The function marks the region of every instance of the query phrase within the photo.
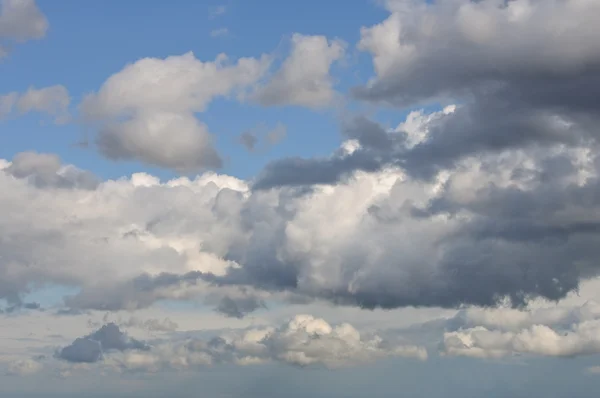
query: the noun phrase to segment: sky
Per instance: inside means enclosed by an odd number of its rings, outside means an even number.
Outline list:
[[[84,2],[72,0],[0,0],[0,396],[5,397],[344,397],[594,397],[600,386],[600,141],[598,101],[600,95],[600,2],[593,0],[380,0],[282,2],[273,0]]]

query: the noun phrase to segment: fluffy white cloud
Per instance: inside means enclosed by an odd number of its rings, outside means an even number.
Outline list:
[[[34,39],[39,39],[45,36],[48,26],[48,21],[36,5],[35,0],[0,0],[0,58],[7,55],[9,51],[5,43],[17,42],[19,43]]]
[[[163,298],[192,299],[201,295],[227,315],[238,317],[262,306],[272,296],[293,301],[322,299],[351,306],[393,308],[415,305],[453,307],[464,304],[494,305],[505,299],[520,305],[537,296],[559,299],[578,286],[580,280],[598,274],[594,259],[598,254],[596,228],[599,203],[579,200],[594,193],[598,183],[597,164],[591,148],[555,146],[550,150],[524,149],[466,158],[455,168],[445,170],[432,182],[411,177],[397,166],[374,172],[354,172],[349,179],[334,186],[314,185],[310,191],[282,188],[261,191],[249,189],[246,181],[207,172],[193,180],[183,178],[161,183],[157,178],[143,173],[115,181],[99,182],[84,172],[71,167],[69,175],[52,155],[20,154],[0,174],[0,205],[6,210],[0,219],[2,259],[0,263],[0,295],[17,303],[24,292],[41,283],[65,284],[82,290],[66,300],[69,307],[112,310],[144,308]],[[376,145],[380,141],[400,139],[406,127],[369,142],[363,136],[340,149],[339,160],[352,159],[363,144]],[[448,117],[444,112],[423,119]],[[32,214],[28,219],[18,214]]]
[[[240,365],[249,365],[275,361],[297,366],[323,365],[334,368],[360,364],[386,357],[403,357],[427,360],[427,353],[424,348],[412,345],[404,345],[385,340],[376,335],[364,336],[348,323],[332,326],[324,320],[308,315],[297,315],[288,322],[277,328],[271,327],[255,328],[228,332],[207,341],[196,339],[186,340],[182,342],[169,342],[160,344],[145,352],[133,351],[115,355],[107,359],[107,364],[121,369],[143,371],[155,371],[171,368],[178,369],[222,363],[232,363]]]
[[[600,353],[600,305],[595,302],[588,302],[581,306],[569,307],[562,306],[544,307],[527,311],[504,309],[471,309],[458,315],[447,323],[452,327],[460,326],[458,330],[444,333],[443,342],[443,353],[450,355],[457,355],[484,358],[495,358],[518,354],[527,354],[548,356],[571,357],[596,354]]]
[[[106,80],[98,92],[87,96],[81,104],[81,110],[89,120],[101,123],[97,141],[100,150],[105,156],[115,159],[133,159],[182,172],[192,172],[207,167],[219,167],[222,161],[211,144],[213,140],[206,126],[197,120],[194,114],[205,110],[212,99],[245,89],[262,77],[269,67],[270,59],[266,55],[259,59],[251,58],[242,58],[233,63],[228,63],[225,55],[221,54],[213,62],[201,62],[190,52],[179,56],[173,56],[163,59],[145,58],[127,66]]]
[[[31,112],[37,112],[49,115],[53,117],[55,122],[59,124],[67,122],[70,117],[69,112],[69,108],[71,100],[67,89],[61,85],[56,85],[38,89],[31,87],[24,93],[13,92],[0,96],[0,119],[6,118],[16,114],[25,114]]]
[[[255,97],[261,104],[270,106],[283,105],[296,105],[314,108],[326,106],[333,101],[335,94],[333,87],[334,83],[330,73],[331,65],[343,57],[345,50],[345,43],[339,40],[329,40],[323,36],[308,36],[295,33],[292,37],[292,46],[291,53],[283,63],[279,71],[263,86],[255,93]]]

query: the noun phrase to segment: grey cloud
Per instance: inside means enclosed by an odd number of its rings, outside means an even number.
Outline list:
[[[243,318],[248,314],[260,308],[265,308],[265,303],[261,300],[252,296],[248,296],[240,298],[233,298],[226,296],[221,299],[216,309],[219,312],[229,317],[238,318]]]
[[[11,164],[6,168],[3,171],[17,178],[26,179],[36,186],[42,188],[62,188],[85,189],[91,190],[96,188],[99,182],[97,178],[89,172],[78,169],[72,166],[67,166],[63,165],[59,157],[53,154],[48,154],[33,152],[22,152],[14,156]]]
[[[115,357],[115,364],[122,369],[142,371],[157,371],[161,369],[184,369],[215,364],[226,364],[249,365],[274,361],[298,367],[321,366],[333,368],[350,366],[388,357],[403,357],[421,360],[427,359],[427,352],[423,347],[391,341],[375,335],[363,334],[347,323],[333,326],[321,319],[308,315],[298,315],[279,327],[265,327],[229,331],[207,340],[195,339],[174,343],[165,342],[136,357],[125,355]]]
[[[151,348],[143,342],[129,337],[119,329],[117,325],[113,323],[108,323],[96,331],[84,337],[75,339],[72,344],[63,348],[57,352],[56,356],[61,359],[71,362],[80,363],[92,363],[97,362],[102,359],[104,354],[113,351],[139,350],[146,351]]]
[[[253,151],[255,148],[258,142],[258,138],[253,133],[249,132],[244,132],[239,136],[239,140],[242,145],[249,151]]]
[[[253,152],[259,149],[266,150],[275,145],[285,138],[287,133],[287,129],[285,125],[281,123],[277,123],[274,127],[270,127],[267,125],[261,123],[256,127],[241,134],[238,138],[239,143],[245,147],[249,152]]]
[[[345,133],[348,137],[359,139],[364,147],[356,152],[368,150],[374,164],[365,170],[364,162],[346,162],[321,159],[283,159],[268,166],[256,186],[274,186],[319,183],[333,184],[354,171],[369,170],[391,166],[400,166],[413,176],[424,179],[435,178],[438,172],[454,167],[464,158],[509,150],[534,147],[548,148],[560,144],[573,147],[598,140],[598,125],[600,118],[595,99],[600,96],[600,48],[596,39],[599,33],[596,21],[600,8],[594,2],[580,3],[556,0],[507,2],[455,0],[447,3],[437,2],[425,5],[419,2],[407,2],[405,10],[393,12],[382,24],[362,29],[361,49],[372,53],[377,76],[372,82],[354,90],[354,96],[368,102],[386,103],[402,110],[439,102],[461,104],[456,111],[428,122],[427,138],[415,146],[401,145],[396,134],[386,134],[378,125],[359,117]],[[566,28],[557,37],[548,27],[569,19],[580,21]]]
[[[7,54],[9,50],[6,45],[12,43],[21,43],[30,40],[44,37],[49,25],[46,18],[37,6],[34,0],[2,0],[0,3],[0,58]]]

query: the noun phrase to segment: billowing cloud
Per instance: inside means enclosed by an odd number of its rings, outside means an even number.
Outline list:
[[[42,188],[47,187],[66,188],[95,189],[99,182],[97,178],[90,172],[84,171],[70,165],[63,165],[58,155],[33,152],[23,152],[16,155],[7,167],[3,168],[4,172],[9,174],[16,178],[24,179],[36,186]]]
[[[21,43],[30,40],[43,38],[47,31],[49,25],[46,18],[37,6],[34,0],[0,0],[0,59],[8,54],[9,50],[8,44],[17,43]]]
[[[474,1],[464,0],[439,1],[428,3],[410,0],[387,3],[392,14],[380,24],[362,29],[359,48],[372,54],[376,77],[369,85],[356,93],[362,98],[392,102],[401,105],[410,105],[420,101],[469,95],[479,95],[487,93],[524,94],[524,101],[542,104],[564,105],[581,106],[591,105],[589,95],[597,90],[597,70],[600,60],[600,46],[596,38],[599,32],[596,20],[600,7],[597,2],[582,0],[516,0],[507,2],[494,0]],[[580,86],[586,93],[577,101],[572,94],[561,98],[559,93],[568,94],[570,89],[584,82],[591,83],[589,87]]]
[[[266,55],[259,59],[251,58],[241,58],[235,63],[227,63],[227,58],[223,53],[211,62],[201,62],[191,52],[178,56],[172,56],[164,59],[145,58],[127,66],[106,80],[98,92],[87,96],[81,105],[82,112],[90,120],[100,124],[97,140],[99,150],[108,158],[118,160],[136,160],[182,172],[194,172],[204,168],[221,167],[222,160],[213,147],[213,139],[206,126],[195,117],[195,113],[203,111],[213,98],[228,95],[244,89],[262,77],[269,67],[270,61]]]
[[[104,356],[104,354],[113,351],[140,350],[144,351],[151,348],[143,342],[129,337],[119,329],[117,325],[113,323],[108,323],[96,331],[84,337],[75,339],[71,344],[61,349],[56,353],[56,357],[70,362],[81,363],[92,363],[100,361]]]
[[[445,170],[457,167],[463,159],[483,154],[539,147],[549,148],[561,145],[572,147],[597,145],[600,115],[593,99],[600,95],[600,53],[596,17],[600,12],[597,2],[550,0],[481,1],[454,0],[446,2],[401,1],[388,3],[392,15],[380,24],[362,29],[359,48],[372,54],[376,75],[365,85],[354,90],[354,97],[375,104],[383,103],[401,109],[411,109],[432,103],[457,104],[427,119],[414,119],[412,124],[399,126],[401,130],[375,145],[373,140],[385,137],[381,127],[358,118],[354,123],[360,130],[363,147],[349,156],[309,159],[283,158],[268,166],[258,186],[298,185],[316,183],[335,183],[357,170],[372,171],[395,165],[401,167],[412,176],[423,179],[434,179]],[[407,130],[415,129],[414,121],[421,125],[419,137]]]
[[[464,159],[456,169],[448,169],[432,182],[417,180],[396,166],[376,172],[355,172],[336,186],[314,185],[307,191],[284,188],[251,191],[245,181],[209,173],[192,180],[185,178],[165,182],[141,173],[126,179],[102,182],[93,189],[60,189],[50,183],[44,186],[30,179],[15,178],[10,166],[0,173],[3,213],[1,281],[0,295],[15,299],[39,282],[71,285],[81,290],[65,301],[70,308],[113,310],[144,308],[161,299],[188,299],[217,294],[213,302],[222,309],[234,308],[224,297],[244,301],[251,295],[265,301],[272,295],[285,300],[295,296],[366,308],[416,306],[456,307],[465,304],[492,306],[507,300],[517,307],[538,296],[557,301],[578,287],[580,281],[597,275],[598,237],[598,163],[592,149],[557,146],[550,150],[516,150]],[[361,144],[378,147],[380,142],[357,135],[339,151],[351,156]],[[26,220],[17,214],[32,214]]]
[[[255,99],[264,105],[271,106],[294,105],[316,108],[330,105],[335,95],[333,79],[330,75],[330,70],[333,63],[341,59],[345,51],[345,44],[339,40],[329,40],[323,36],[307,36],[299,34],[294,34],[291,41],[292,46],[291,53],[283,63],[281,67],[270,80],[255,93]]]
[[[296,366],[322,365],[334,368],[364,363],[387,357],[404,357],[424,360],[428,357],[426,350],[420,346],[398,344],[375,335],[363,335],[348,323],[333,326],[321,319],[308,315],[298,315],[278,328],[270,327],[256,328],[229,332],[208,340],[191,339],[180,343],[164,343],[144,352],[131,352],[113,356],[107,363],[120,369],[140,371],[157,371],[163,369],[179,369],[223,363],[247,365],[276,361]]]
[[[54,123],[61,124],[66,122],[70,119],[69,108],[71,100],[67,89],[61,85],[56,85],[38,89],[31,87],[24,93],[14,92],[0,96],[0,119],[8,118],[12,116],[21,115],[32,112],[42,113],[54,117]]]

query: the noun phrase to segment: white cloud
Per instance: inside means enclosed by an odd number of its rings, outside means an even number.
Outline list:
[[[31,87],[24,93],[13,92],[0,96],[0,119],[11,117],[17,113],[22,115],[27,113],[34,112],[42,113],[54,117],[54,123],[61,124],[66,122],[70,119],[69,108],[71,99],[67,89],[61,85],[55,85],[38,89]]]
[[[228,28],[218,28],[211,31],[210,34],[211,37],[221,37],[226,36],[230,33],[229,32]]]
[[[289,105],[295,105],[313,108],[323,107],[331,104],[335,95],[333,78],[329,75],[332,64],[341,59],[345,52],[345,43],[339,40],[329,40],[323,36],[308,36],[295,33],[292,37],[292,48],[290,54],[281,67],[267,83],[258,89],[254,96],[261,104],[270,106]]]
[[[89,120],[99,122],[101,126],[98,137],[99,148],[105,156],[115,159],[133,159],[182,172],[194,172],[206,167],[219,167],[222,161],[212,146],[212,138],[206,126],[197,120],[194,114],[205,110],[212,99],[244,89],[258,80],[267,71],[270,61],[266,55],[259,59],[243,58],[232,64],[227,63],[227,57],[221,53],[213,62],[201,62],[190,52],[179,56],[172,56],[164,59],[146,58],[129,65],[109,78],[97,92],[86,97],[81,105],[82,112]]]
[[[233,363],[239,365],[250,365],[275,361],[297,366],[322,365],[333,368],[355,365],[387,357],[404,357],[422,360],[427,359],[427,353],[424,348],[412,345],[402,345],[387,341],[376,335],[363,336],[354,327],[347,323],[332,326],[324,320],[308,315],[298,315],[278,328],[266,327],[231,331],[207,341],[196,339],[186,340],[180,343],[174,342],[163,343],[145,352],[128,352],[107,358],[107,365],[122,369],[154,372],[170,368],[179,369],[223,363]]]
[[[600,305],[594,302],[588,302],[581,306],[569,307],[562,306],[544,307],[533,310],[523,311],[504,309],[471,309],[464,313],[459,313],[458,318],[450,321],[449,325],[455,326],[457,322],[460,327],[458,330],[444,333],[443,342],[443,352],[448,355],[456,355],[483,358],[494,358],[520,354],[566,357],[571,357],[596,354],[600,353]]]
[[[219,6],[212,7],[210,10],[209,15],[211,19],[223,15],[227,12],[227,6],[223,5],[219,5]]]
[[[97,182],[90,174],[61,164],[55,156],[30,153],[18,155],[0,174],[0,205],[5,211],[0,219],[1,249],[8,261],[0,262],[0,296],[16,301],[37,282],[64,284],[83,289],[66,301],[70,307],[111,310],[144,308],[163,298],[189,300],[209,296],[212,304],[239,316],[273,298],[303,300],[323,299],[352,306],[394,308],[413,305],[453,307],[462,304],[493,305],[504,296],[518,303],[523,294],[559,299],[576,287],[580,277],[572,263],[584,264],[596,255],[595,235],[588,232],[599,211],[596,203],[573,200],[597,184],[596,164],[589,149],[556,147],[551,150],[521,150],[464,159],[456,169],[447,169],[435,180],[426,182],[412,178],[398,168],[391,167],[379,172],[355,172],[350,179],[332,186],[316,185],[309,194],[282,187],[267,191],[250,190],[246,181],[208,172],[193,180],[182,178],[164,182],[145,173],[114,181]],[[535,277],[521,278],[524,262]],[[553,174],[552,185],[543,177],[551,170]],[[587,274],[595,274],[592,261]]]
[[[44,37],[48,28],[48,22],[46,18],[39,9],[34,0],[0,0],[0,59],[8,54],[9,50],[4,44],[7,42],[15,42],[19,43],[34,39],[39,39]]]

